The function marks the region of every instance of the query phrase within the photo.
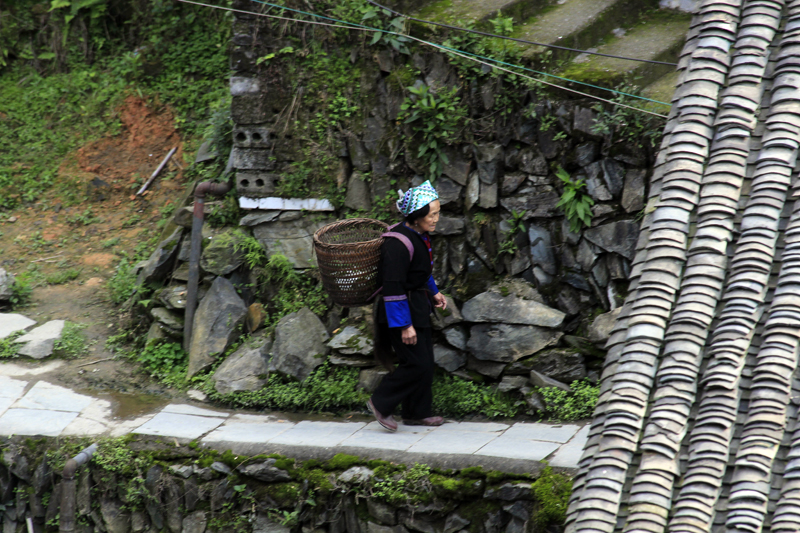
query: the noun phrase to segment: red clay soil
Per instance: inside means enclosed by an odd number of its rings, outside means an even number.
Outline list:
[[[103,381],[113,390],[125,389],[119,383],[120,376],[130,376],[125,381],[134,389],[152,391],[155,387],[151,380],[131,377],[134,373],[125,362],[111,361],[95,366],[101,372],[79,372],[78,364],[112,355],[103,346],[106,338],[115,333],[120,318],[118,308],[110,302],[106,286],[124,252],[131,253],[137,245],[157,234],[156,224],[161,218],[161,208],[180,200],[184,192],[183,169],[189,166],[183,159],[183,142],[175,127],[175,115],[166,107],[153,108],[137,96],[129,96],[117,111],[122,127],[118,135],[97,140],[84,146],[65,159],[59,169],[59,184],[32,205],[0,214],[0,266],[16,275],[34,269],[34,278],[40,285],[34,290],[32,305],[17,311],[41,322],[51,319],[64,319],[86,325],[89,339],[96,342],[80,360],[71,362],[52,379],[72,386],[103,387]],[[142,198],[134,194],[174,146],[178,151]],[[46,285],[45,276],[70,268],[81,270],[77,279],[60,285]]]

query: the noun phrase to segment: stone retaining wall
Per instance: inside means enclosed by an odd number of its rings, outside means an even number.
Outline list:
[[[382,461],[339,455],[327,461],[300,461],[280,456],[244,457],[147,439],[102,441],[98,451],[88,465],[80,468],[76,476],[76,533],[203,533],[207,532],[300,533],[454,533],[465,530],[474,533],[515,533],[538,530],[558,531],[563,514],[540,510],[546,506],[565,505],[570,483],[568,478],[548,470],[536,475],[517,475],[467,468],[460,471],[431,469],[421,464],[407,467]],[[0,519],[4,533],[26,533],[26,519],[31,518],[36,531],[58,531],[62,485],[60,473],[64,460],[84,445],[63,441],[11,438],[0,441]]]

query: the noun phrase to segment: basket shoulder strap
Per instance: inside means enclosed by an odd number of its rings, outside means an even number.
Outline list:
[[[407,236],[397,232],[390,231],[381,235],[382,237],[386,237],[398,239],[404,244],[407,249],[409,253],[409,261],[413,260],[414,253],[414,249],[413,245],[410,240]]]

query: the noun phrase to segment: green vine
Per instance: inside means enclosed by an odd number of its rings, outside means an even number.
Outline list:
[[[417,157],[425,161],[427,168],[427,177],[433,181],[441,175],[444,164],[450,163],[442,148],[457,141],[460,128],[465,124],[467,111],[457,96],[458,88],[442,89],[435,93],[430,90],[428,86],[422,85],[407,87],[411,95],[401,106],[402,111],[398,119],[409,125],[413,133],[410,139],[405,140],[418,143]]]
[[[561,180],[564,185],[564,191],[559,202],[556,206],[562,208],[569,222],[571,232],[576,233],[580,231],[583,226],[590,227],[592,216],[591,206],[594,205],[594,201],[585,190],[586,186],[584,180],[580,179],[573,181],[570,176],[563,168],[559,166],[556,172],[556,176]]]

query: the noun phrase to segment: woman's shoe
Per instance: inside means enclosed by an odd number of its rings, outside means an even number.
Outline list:
[[[375,408],[370,398],[367,403],[367,406],[381,426],[388,431],[394,432],[398,429],[397,423],[393,420],[391,416],[385,417]]]
[[[441,426],[444,422],[443,417],[439,416],[434,416],[421,419],[403,419],[403,423],[406,425],[437,426]]]

